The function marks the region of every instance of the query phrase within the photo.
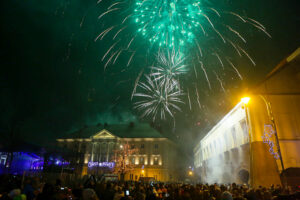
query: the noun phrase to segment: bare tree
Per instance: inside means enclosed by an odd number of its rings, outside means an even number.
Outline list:
[[[132,146],[131,146],[127,143],[122,145],[121,145],[119,149],[115,150],[115,159],[114,157],[115,164],[114,173],[119,174],[120,176],[120,181],[124,181],[125,174],[134,169],[134,163],[132,163],[129,161],[129,157],[130,157],[138,152],[138,149]]]

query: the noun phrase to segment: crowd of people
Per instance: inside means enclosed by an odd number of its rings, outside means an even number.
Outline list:
[[[226,185],[213,184],[211,185],[205,184],[161,183],[123,182],[114,182],[96,181],[96,179],[89,179],[85,181],[75,181],[71,184],[67,186],[59,179],[55,181],[48,181],[39,177],[32,177],[10,176],[0,176],[0,200],[255,200],[300,199],[299,188],[295,188],[283,189],[280,185],[275,186],[273,185],[268,188],[264,187],[250,188],[246,185],[238,185],[234,183]]]

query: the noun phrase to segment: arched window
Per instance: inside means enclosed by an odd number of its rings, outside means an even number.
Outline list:
[[[232,127],[231,129],[231,133],[233,141],[233,145],[231,146],[236,147],[237,147],[237,139],[235,127]]]
[[[243,143],[248,143],[249,141],[249,135],[247,127],[246,120],[241,120],[240,122],[240,126],[242,130],[243,134],[242,133],[243,137]]]

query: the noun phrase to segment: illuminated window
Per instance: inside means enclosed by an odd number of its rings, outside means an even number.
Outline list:
[[[134,164],[135,164],[135,157],[132,157],[131,159],[131,163]]]
[[[154,159],[154,165],[158,165],[158,158],[156,156]]]
[[[249,141],[249,136],[247,128],[246,120],[242,120],[241,122],[240,120],[240,124],[243,134],[243,141],[244,143],[248,143]]]
[[[1,155],[0,161],[0,165],[5,165],[6,163],[7,155]]]
[[[144,157],[140,157],[140,164],[143,165],[144,165],[144,160],[145,162]]]

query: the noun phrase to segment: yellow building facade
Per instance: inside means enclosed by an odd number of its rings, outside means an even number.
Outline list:
[[[173,142],[166,138],[161,136],[158,132],[147,124],[132,124],[106,125],[104,126],[100,125],[92,127],[88,127],[84,130],[79,131],[70,135],[70,137],[62,138],[57,140],[59,146],[65,148],[71,149],[74,153],[70,158],[70,163],[74,165],[82,176],[90,174],[96,175],[109,174],[113,173],[115,165],[115,157],[116,150],[120,150],[124,145],[128,145],[137,150],[137,151],[126,157],[125,164],[130,164],[134,168],[125,174],[125,180],[129,180],[136,181],[144,179],[166,182],[178,181],[178,170],[176,167],[177,146]]]
[[[273,184],[293,185],[300,182],[300,177],[295,176],[300,170],[300,47],[295,52],[285,59],[257,86],[248,93],[250,100],[248,103],[242,102],[238,103],[207,135],[198,142],[194,149],[194,158],[195,166],[203,182],[207,182],[211,183],[215,182],[226,183],[232,182],[241,183],[248,183],[254,186],[269,186]]]

